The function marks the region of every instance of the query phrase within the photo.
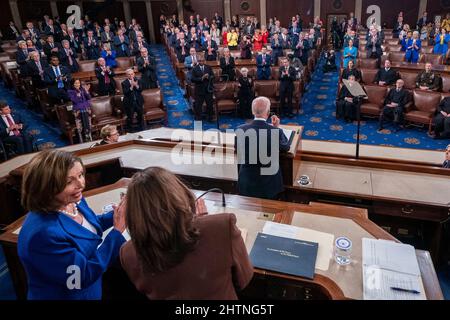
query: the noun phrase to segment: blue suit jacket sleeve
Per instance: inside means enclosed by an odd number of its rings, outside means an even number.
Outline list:
[[[285,152],[289,151],[290,147],[290,146],[289,142],[287,138],[281,129],[279,129],[279,141],[280,151]]]

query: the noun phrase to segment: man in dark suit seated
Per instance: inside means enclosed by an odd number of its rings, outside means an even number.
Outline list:
[[[142,81],[135,77],[134,69],[128,69],[126,72],[127,78],[121,83],[122,91],[124,95],[123,102],[123,107],[126,113],[127,117],[127,126],[129,132],[134,132],[133,127],[133,120],[135,111],[137,115],[138,127],[139,127],[138,131],[142,131],[144,127],[143,111],[143,107],[144,101],[142,94]]]
[[[445,168],[450,169],[450,146],[449,144],[446,148],[445,155],[446,158],[443,164],[443,168]]]
[[[153,57],[149,56],[147,48],[143,47],[141,50],[140,57],[137,58],[136,63],[138,67],[138,70],[141,74],[142,90],[153,88],[157,88],[156,66],[156,62]]]
[[[433,119],[434,129],[434,133],[433,138],[438,139],[443,139],[450,138],[450,97],[445,97],[440,103],[436,111],[436,113]]]
[[[38,51],[34,51],[30,53],[30,59],[27,64],[26,71],[27,76],[31,77],[32,81],[34,87],[39,88],[43,88],[45,87],[44,78],[44,70],[48,68],[49,66],[46,59],[45,58],[41,58],[39,53]]]
[[[114,39],[114,33],[110,30],[110,26],[106,25],[105,27],[104,25],[104,30],[101,34],[101,41],[103,44],[106,43],[112,43]]]
[[[266,122],[270,113],[270,100],[265,97],[258,97],[252,101],[252,112],[254,116],[254,120],[250,123],[239,126],[236,131],[235,148],[237,152],[238,166],[238,187],[240,195],[268,199],[278,199],[281,192],[284,192],[283,180],[279,163],[279,152],[284,152],[288,151],[290,147],[289,142],[282,130],[278,128],[280,123],[280,119],[274,115],[271,118],[272,125]],[[265,139],[259,139],[265,135]],[[266,157],[265,161],[262,156]]]
[[[186,56],[190,55],[189,54],[189,46],[187,42],[186,43],[185,38],[180,38],[179,41],[177,41],[175,49],[176,54],[178,62],[183,63],[184,63]]]
[[[340,91],[338,98],[336,102],[336,119],[343,118],[346,122],[350,122],[356,119],[356,112],[358,105],[358,99],[353,96],[345,85],[343,85]],[[349,86],[353,86],[355,82],[355,76],[351,74],[348,78],[349,82]]]
[[[55,43],[54,41],[54,37],[52,36],[48,36],[46,40],[46,42],[43,46],[43,50],[47,58],[48,59],[49,59],[51,55],[59,54],[60,48],[61,50],[61,46],[59,43]]]
[[[24,123],[21,121],[20,117],[12,115],[10,106],[4,101],[0,101],[0,138],[2,142],[10,144],[14,146],[16,153],[20,154],[29,153],[33,151],[32,144],[32,138],[29,134],[25,132],[26,127]]]
[[[294,114],[292,112],[292,107],[293,109],[292,103],[294,88],[294,82],[296,79],[296,72],[295,68],[289,65],[289,61],[286,57],[282,61],[282,65],[279,69],[279,80],[280,82],[279,89],[280,105],[282,113],[290,118],[294,118]]]
[[[387,86],[392,85],[400,78],[398,72],[395,70],[391,68],[391,63],[388,59],[387,61],[386,59],[384,68],[379,69],[375,77],[375,83],[382,86]]]
[[[262,47],[261,54],[257,56],[256,60],[257,70],[257,80],[269,80],[271,75],[271,67],[272,61],[271,56],[267,54],[267,50],[266,47]]]
[[[99,42],[97,38],[94,35],[93,31],[89,30],[87,33],[87,37],[83,40],[84,47],[86,54],[88,60],[97,60],[100,56]]]
[[[198,64],[192,69],[192,77],[191,81],[195,84],[195,102],[194,106],[195,120],[201,120],[202,110],[203,103],[206,102],[208,118],[208,121],[213,121],[213,84],[214,74],[211,67],[204,64],[204,59],[198,58]]]
[[[216,61],[217,59],[217,49],[218,49],[217,45],[215,41],[210,38],[212,37],[208,34],[206,37],[206,40],[203,46],[204,54],[206,61]]]
[[[109,66],[106,66],[105,58],[99,58],[97,61],[98,66],[96,67],[95,72],[96,76],[98,80],[98,94],[101,96],[110,95],[114,95],[116,90],[115,87],[115,83],[114,78],[115,74],[113,70],[111,70]]]
[[[114,45],[117,55],[117,57],[129,57],[130,55],[129,44],[129,40],[128,36],[123,34],[123,30],[119,29],[117,32],[117,34],[114,38]]]
[[[60,66],[59,62],[59,58],[56,56],[51,56],[50,64],[51,64],[48,68],[44,70],[44,81],[46,85],[47,83],[49,97],[53,99],[54,103],[61,103],[61,99],[65,102],[70,101],[67,91],[70,86],[71,78],[72,78],[69,69],[63,66]]]
[[[148,44],[143,38],[142,36],[138,35],[136,40],[133,44],[133,55],[137,58],[140,56],[142,47],[143,48],[146,48],[148,52],[150,52],[150,48]]]
[[[396,87],[391,89],[390,90],[384,102],[384,107],[380,115],[379,122],[379,126],[378,131],[383,130],[384,121],[386,117],[393,118],[393,123],[397,126],[394,132],[403,129],[403,122],[404,108],[408,100],[408,95],[407,91],[403,87],[405,82],[401,79],[398,79],[396,83]]]
[[[69,69],[71,73],[75,73],[79,70],[79,66],[77,60],[76,61],[77,55],[75,51],[75,50],[70,47],[70,42],[67,40],[63,40],[62,43],[63,46],[59,53],[60,63],[64,66]]]

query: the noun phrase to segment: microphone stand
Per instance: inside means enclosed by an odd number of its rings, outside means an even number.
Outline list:
[[[225,196],[225,195],[222,189],[218,188],[213,188],[206,191],[199,196],[198,196],[196,200],[197,200],[201,198],[205,195],[209,193],[210,192],[220,192],[222,195],[222,207],[226,207]]]
[[[356,149],[356,153],[355,158],[358,159],[359,159],[360,140],[360,135],[361,117],[361,112],[360,107],[361,109],[362,100],[364,96],[358,96],[357,99],[357,107],[356,105],[357,113],[357,134]]]

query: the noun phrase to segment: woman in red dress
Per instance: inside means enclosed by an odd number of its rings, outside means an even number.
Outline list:
[[[268,43],[269,33],[266,27],[266,26],[263,25],[261,28],[261,36],[262,34],[263,45],[266,45]]]
[[[255,33],[253,37],[253,50],[257,52],[261,51],[263,44],[263,38],[259,29],[255,30]]]
[[[227,38],[228,30],[226,26],[225,25],[222,29],[222,44],[224,47],[228,47],[228,42]]]

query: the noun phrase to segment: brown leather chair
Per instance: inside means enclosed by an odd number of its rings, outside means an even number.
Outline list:
[[[55,107],[57,117],[60,127],[61,131],[63,132],[64,136],[68,138],[70,144],[74,144],[74,138],[77,134],[77,131],[75,123],[75,119],[72,111],[67,109],[71,109],[71,104],[66,104],[62,105],[59,105]]]
[[[361,105],[361,115],[365,115],[378,117],[383,107],[384,102],[387,92],[387,87],[375,85],[365,85],[364,88],[367,94],[368,98],[369,99],[365,99]]]
[[[363,69],[377,69],[377,61],[376,59],[366,58],[360,58],[362,59],[357,59],[357,67]]]
[[[416,88],[416,83],[417,73],[408,72],[402,71],[399,72],[401,78],[404,82],[404,86],[406,89],[413,90]]]
[[[401,52],[389,52],[388,55],[390,61],[393,62],[403,62],[405,58],[405,52],[399,51]]]
[[[126,79],[128,78],[125,76],[121,76],[117,77],[118,76],[114,77],[115,84],[116,90],[117,93],[119,94],[123,94],[121,83]]]
[[[281,68],[277,67],[272,67],[271,70],[271,79],[275,80],[279,80],[279,69]]]
[[[389,47],[389,52],[400,52],[402,47],[402,45],[398,44],[389,44],[388,49]]]
[[[448,74],[441,74],[442,82],[442,92],[445,93],[450,92],[450,75]]]
[[[423,63],[430,63],[433,65],[438,65],[443,64],[443,56],[440,54],[424,54]]]
[[[405,115],[405,121],[418,124],[428,125],[429,132],[431,129],[433,116],[441,100],[441,94],[439,93],[419,90],[414,90],[412,95],[413,97],[413,102],[410,107],[406,108]]]
[[[102,127],[108,124],[116,126],[121,129],[125,123],[126,117],[121,114],[123,114],[121,109],[118,105],[114,105],[114,102],[118,103],[119,97],[116,97],[113,101],[113,97],[106,96],[102,96],[91,99],[92,121],[92,131],[93,133],[101,130]]]
[[[216,109],[218,113],[234,112],[237,116],[237,101],[236,103],[237,95],[237,86],[236,82],[226,82],[222,83],[214,84],[214,91],[215,103]]]
[[[421,53],[424,54],[433,54],[434,48],[433,46],[424,46],[422,45],[421,49]]]
[[[156,88],[152,89],[147,89],[142,91],[142,95],[144,99],[144,120],[147,124],[150,120],[152,124],[160,122],[167,126],[168,123],[167,112],[165,107],[163,103],[162,93],[160,88]]]
[[[374,83],[375,77],[378,71],[377,69],[361,69],[361,72],[362,82],[367,85],[368,84],[372,84]]]
[[[212,68],[214,75],[214,82],[219,82],[221,80],[221,76],[222,72],[221,68],[214,67]]]
[[[117,67],[117,68],[124,69],[126,69],[134,66],[134,57],[118,57],[117,59],[116,57]]]
[[[385,43],[390,47],[392,45],[398,45],[399,43],[399,39],[386,39]]]
[[[97,65],[97,61],[95,60],[83,60],[79,62],[79,72],[86,72],[90,71],[91,72],[95,71],[96,65]]]
[[[269,98],[271,102],[271,109],[275,109],[279,114],[280,108],[279,98],[278,91],[278,81],[274,80],[256,80],[254,83],[255,97],[262,96]]]

